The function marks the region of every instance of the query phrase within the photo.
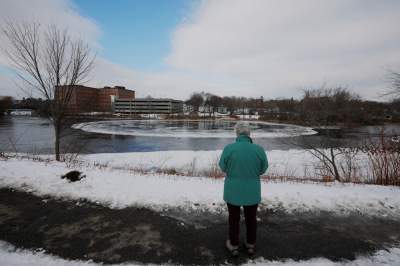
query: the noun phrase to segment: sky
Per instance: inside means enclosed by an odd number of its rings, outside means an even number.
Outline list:
[[[400,0],[334,0],[330,1],[310,0],[157,0],[117,0],[113,1],[93,0],[1,0],[0,5],[0,21],[3,26],[5,21],[18,22],[38,22],[42,25],[56,24],[59,28],[67,28],[72,37],[82,39],[87,42],[96,56],[95,66],[86,85],[99,87],[119,85],[135,90],[138,97],[152,96],[185,99],[194,91],[204,91],[223,96],[228,95],[271,98],[301,97],[303,89],[311,88],[343,86],[367,100],[384,100],[380,95],[388,88],[388,70],[400,71]],[[0,53],[0,95],[9,95],[19,98],[30,96],[17,87],[18,80],[4,53]],[[4,35],[0,33],[1,47],[6,42]]]

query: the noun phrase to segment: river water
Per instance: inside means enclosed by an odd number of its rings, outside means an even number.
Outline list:
[[[178,150],[217,150],[234,141],[233,127],[236,122],[188,121],[136,121],[118,120],[116,121],[98,121],[75,124],[64,132],[63,144],[63,151],[89,153],[149,151]],[[53,152],[54,139],[52,126],[48,119],[36,117],[0,117],[0,151],[12,151],[45,154]],[[318,147],[328,147],[333,139],[328,139],[326,135],[315,132],[310,128],[288,125],[251,122],[252,134],[255,143],[259,144],[267,150],[284,150],[294,148],[304,148],[310,145]],[[333,140],[334,145],[344,147],[358,145],[370,137],[375,138],[380,128],[376,127],[359,127],[340,131]],[[386,128],[387,135],[400,135],[400,125],[391,125]]]

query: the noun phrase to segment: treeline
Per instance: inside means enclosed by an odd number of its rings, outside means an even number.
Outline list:
[[[48,116],[50,109],[50,102],[46,100],[44,100],[40,98],[24,98],[21,100],[15,100],[11,97],[8,96],[0,98],[0,116],[5,114],[9,109],[30,109],[34,110],[37,115],[44,116]]]
[[[222,97],[209,93],[193,93],[185,103],[192,106],[194,112],[206,109],[213,113],[217,110],[225,109],[229,115],[240,114],[256,114],[260,115],[260,119],[265,120],[283,122],[292,122],[316,125],[331,125],[340,123],[345,124],[374,124],[385,121],[400,121],[400,99],[389,102],[364,101],[360,96],[351,92],[347,88],[338,87],[332,88],[309,89],[303,90],[303,94],[301,99],[274,99],[264,100],[263,97],[257,98],[252,98],[229,96]],[[211,108],[203,108],[208,106]]]
[[[262,97],[258,99],[254,98],[239,97],[233,96],[227,96],[221,97],[217,95],[211,93],[201,92],[196,92],[191,95],[189,99],[185,101],[186,104],[192,106],[194,112],[200,111],[201,107],[204,107],[211,112],[215,112],[219,107],[224,107],[230,115],[233,115],[234,113],[245,109],[250,111],[251,114],[255,114],[256,110],[260,110],[263,106],[264,101]]]
[[[12,97],[6,96],[4,97],[0,97],[0,116],[3,116],[6,112],[6,111],[12,107],[13,102]]]
[[[302,99],[297,101],[290,107],[296,116],[302,121],[315,125],[329,125],[341,123],[344,124],[374,124],[386,121],[395,120],[399,118],[400,106],[395,102],[389,103],[370,101],[365,101],[358,95],[350,92],[344,88],[339,87],[337,88],[326,88],[311,90],[304,90]]]

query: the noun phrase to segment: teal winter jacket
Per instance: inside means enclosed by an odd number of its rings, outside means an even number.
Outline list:
[[[223,150],[219,163],[221,170],[226,173],[223,200],[233,205],[242,206],[254,205],[260,203],[261,199],[261,189],[260,176],[268,169],[268,161],[264,149],[260,146],[252,143],[252,139],[245,135],[241,135],[236,138],[236,142],[228,145]]]

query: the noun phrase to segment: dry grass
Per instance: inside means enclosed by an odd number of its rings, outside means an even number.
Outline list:
[[[289,182],[308,183],[325,183],[332,182],[335,181],[330,179],[328,180],[322,179],[318,177],[308,177],[296,176],[292,176],[273,174],[269,174],[261,176],[261,180],[267,181],[270,182]]]
[[[389,185],[400,186],[400,144],[394,142],[389,138],[385,136],[383,128],[380,133],[378,141],[376,142],[370,140],[363,148],[365,153],[368,155],[369,162],[369,166],[371,170],[371,175],[369,181],[371,183],[379,185]]]
[[[339,164],[340,170],[343,177],[341,182],[346,183],[387,185],[400,186],[400,144],[395,145],[388,139],[383,137],[378,140],[380,141],[370,142],[361,149],[343,149]],[[167,167],[166,162],[171,158],[167,158],[149,168],[148,164],[141,163],[131,166],[127,165],[123,166],[114,166],[107,162],[85,161],[79,158],[78,153],[73,154],[64,154],[62,158],[67,168],[75,169],[89,169],[110,170],[127,171],[133,174],[152,175],[159,174],[194,177],[206,177],[216,179],[224,178],[225,174],[220,170],[218,164],[219,160],[219,156],[210,159],[209,163],[209,167],[199,169],[198,166],[197,158],[193,158],[192,162],[183,168]],[[274,182],[327,183],[334,182],[335,178],[331,175],[330,171],[326,171],[323,164],[314,163],[303,167],[304,173],[300,176],[296,175],[296,171],[288,165],[276,172],[271,168],[267,173],[261,177],[262,180]],[[54,161],[48,157],[35,154],[27,154],[0,152],[0,160],[7,160],[13,158],[21,160],[26,159],[33,161],[42,162],[47,164]],[[363,156],[357,158],[360,154]]]

